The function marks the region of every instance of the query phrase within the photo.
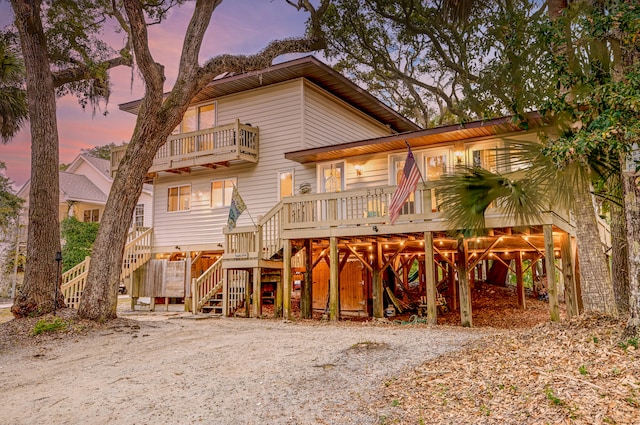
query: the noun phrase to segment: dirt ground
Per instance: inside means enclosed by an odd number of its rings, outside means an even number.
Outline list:
[[[548,322],[548,303],[530,299],[525,311],[518,308],[512,292],[505,288],[486,287],[474,293],[474,329],[457,327],[459,316],[454,311],[439,318],[439,325],[409,324],[407,314],[394,321],[342,321],[337,324],[319,321],[231,318],[199,318],[175,312],[120,313],[121,318],[103,325],[74,320],[72,310],[58,311],[58,315],[74,322],[70,331],[32,336],[28,335],[38,319],[7,320],[5,308],[0,314],[0,342],[0,422],[8,424],[160,424],[214,423],[219,424],[332,424],[445,423],[515,423],[507,401],[498,407],[491,401],[509,375],[527,380],[528,368],[518,369],[538,345],[528,344],[540,323]],[[489,393],[472,391],[487,388],[477,384],[479,374],[469,364],[482,368],[482,377],[497,381]],[[568,414],[535,417],[543,423],[571,422]],[[567,358],[574,357],[579,341],[568,344]],[[536,387],[530,390],[548,403],[549,394]],[[617,358],[628,354],[615,347],[605,349]],[[557,329],[546,327],[540,336],[544,342]],[[624,396],[619,403],[633,409],[636,398],[626,402]],[[580,387],[578,364],[572,384]],[[554,389],[560,398],[568,397],[560,386]],[[579,335],[575,330],[564,330],[565,335]],[[631,365],[637,363],[637,356],[627,358]],[[588,362],[588,371],[595,374],[595,366]],[[607,386],[599,381],[592,383],[603,389]],[[514,337],[521,353],[516,356]],[[619,363],[619,370],[630,369]],[[632,376],[632,385],[640,384]],[[442,397],[444,381],[447,389]],[[586,362],[584,357],[574,361]]]
[[[48,340],[18,347],[4,347],[0,353],[2,424],[161,424],[216,423],[223,424],[378,424],[377,411],[369,408],[381,383],[417,366],[424,361],[462,347],[487,333],[483,331],[444,327],[436,328],[358,323],[288,322],[240,318],[195,320],[177,319],[146,321],[118,320],[101,329],[91,331],[89,335]]]

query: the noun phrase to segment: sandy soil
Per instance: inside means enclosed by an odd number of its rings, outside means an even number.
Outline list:
[[[233,318],[197,320],[184,317],[157,321],[123,321],[85,336],[55,340],[0,351],[0,400],[2,423],[11,424],[53,423],[58,424],[190,424],[195,423],[244,424],[372,424],[380,422],[380,413],[371,407],[385,384],[429,359],[464,346],[491,331],[419,325],[387,325],[368,322],[330,324],[318,322],[294,322]],[[146,317],[168,319],[166,314]]]

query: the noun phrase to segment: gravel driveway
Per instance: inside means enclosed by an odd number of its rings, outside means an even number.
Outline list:
[[[337,324],[230,318],[200,320],[175,318],[161,321],[121,321],[105,330],[70,340],[52,341],[36,346],[17,348],[0,354],[0,400],[2,424],[194,424],[376,424],[381,422],[383,413],[368,407],[384,383],[431,358],[462,347],[490,331],[457,328],[341,322]]]

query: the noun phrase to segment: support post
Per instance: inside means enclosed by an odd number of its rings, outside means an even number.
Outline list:
[[[292,247],[291,240],[286,239],[282,241],[284,245],[283,254],[283,270],[282,285],[283,291],[282,295],[283,301],[283,317],[286,321],[291,319],[291,303],[292,281],[291,259],[292,251]]]
[[[376,242],[374,259],[373,263],[372,282],[373,313],[374,318],[383,318],[384,316],[383,290],[382,279],[382,271],[380,268],[382,265],[382,245],[378,242]]]
[[[224,275],[223,288],[222,313],[225,318],[229,315],[229,275],[230,271],[228,269],[226,270],[223,269],[223,277]]]
[[[312,289],[313,275],[313,263],[312,240],[307,238],[304,242],[305,254],[305,270],[304,279],[302,283],[303,285],[301,289],[301,318],[306,319],[311,319],[312,315],[313,293]]]
[[[262,299],[261,276],[261,268],[255,267],[253,270],[253,295],[252,316],[255,318],[260,318],[262,315]]]
[[[424,233],[424,273],[426,284],[427,306],[427,323],[433,325],[437,324],[437,293],[434,262],[433,253],[433,233],[428,231]]]
[[[275,306],[274,317],[277,318],[284,317],[282,316],[283,308],[283,278],[284,268],[283,268],[277,279],[276,283],[276,287]]]
[[[550,315],[551,321],[557,322],[560,320],[557,287],[554,260],[554,243],[553,238],[552,225],[543,225],[544,240],[546,273],[548,286],[549,301]]]
[[[189,297],[184,300],[184,310],[189,311],[192,307],[191,299],[194,295],[191,288],[192,288],[191,284],[192,280],[191,275],[192,264],[191,251],[186,251],[186,257],[185,262],[186,260],[185,280],[188,284]],[[194,311],[191,312],[195,313]]]
[[[576,294],[576,287],[575,283],[573,261],[571,253],[571,244],[569,235],[566,233],[561,236],[561,252],[562,264],[563,278],[565,293],[565,297],[567,314],[569,319],[578,315],[578,306]]]
[[[466,241],[462,235],[459,235],[457,242],[457,265],[459,288],[460,309],[461,323],[463,327],[472,327],[473,325],[472,321],[471,298],[468,276],[468,269],[467,246]]]
[[[251,295],[252,283],[250,279],[249,280],[249,276],[246,276],[246,279],[244,279],[244,295],[245,301],[244,299],[245,309],[245,317],[248,318],[251,316],[251,300],[252,296]],[[247,270],[247,275],[250,273]]]
[[[517,285],[517,291],[518,305],[522,310],[526,309],[526,304],[525,293],[523,272],[522,261],[522,251],[517,251],[515,260]]]
[[[330,321],[337,321],[339,317],[339,253],[337,239],[334,235],[330,239],[330,271],[329,294],[329,299]]]

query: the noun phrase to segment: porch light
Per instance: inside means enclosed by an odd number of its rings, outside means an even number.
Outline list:
[[[461,151],[455,151],[454,154],[455,161],[456,165],[462,165],[463,161],[463,152]]]
[[[361,176],[364,169],[363,165],[359,164],[356,164],[354,167],[357,176]]]

